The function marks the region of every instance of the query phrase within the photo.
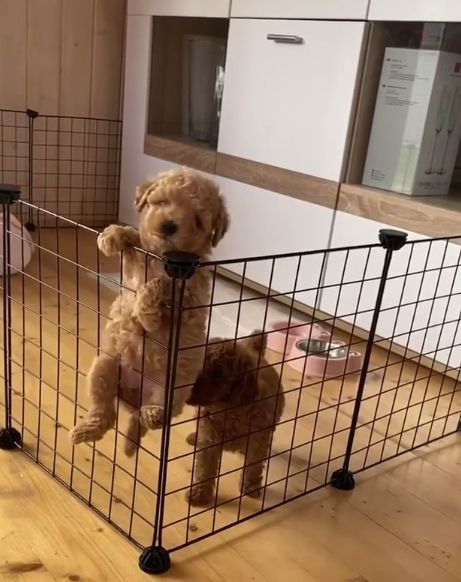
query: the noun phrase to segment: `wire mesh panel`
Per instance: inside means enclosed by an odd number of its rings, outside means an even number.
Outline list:
[[[22,192],[22,199],[52,212],[90,226],[102,226],[116,220],[118,212],[121,141],[121,121],[47,115],[40,115],[34,111],[21,112],[2,110],[0,114],[0,182],[20,185]],[[30,216],[20,218],[26,222],[30,222]],[[39,215],[42,221],[47,215]],[[51,220],[48,226],[55,226]]]
[[[0,183],[17,185],[21,190],[23,198],[27,200],[29,197],[29,174],[30,166],[29,162],[30,156],[30,121],[26,113],[22,111],[14,111],[0,110]]]
[[[375,356],[370,365],[362,401],[357,431],[367,431],[371,434],[365,444],[355,443],[352,464],[354,470],[365,468],[458,431],[461,411],[461,386],[459,382],[461,354],[460,342],[461,292],[460,268],[461,250],[457,237],[441,240],[409,242],[397,255],[389,272],[377,326],[378,334],[373,343]]]
[[[8,388],[2,395],[1,404],[4,409],[8,395],[8,422],[20,432],[23,450],[62,483],[140,546],[150,544],[152,537],[159,465],[160,432],[154,435],[133,458],[128,458],[124,451],[128,423],[133,403],[118,404],[116,429],[93,446],[72,447],[68,431],[84,416],[89,404],[86,386],[86,377],[95,358],[103,352],[102,343],[103,331],[111,317],[110,308],[114,300],[123,293],[134,293],[120,277],[120,259],[106,258],[98,252],[96,231],[27,203],[20,203],[20,212],[31,215],[35,225],[54,223],[54,228],[37,228],[31,236],[26,229],[4,228],[12,249],[20,249],[9,254],[11,276],[3,279],[4,305],[10,306],[11,317],[5,316],[7,310],[3,309],[2,318],[6,328],[2,344],[6,357],[3,367],[3,377]],[[32,252],[31,261],[24,264],[30,248]]]
[[[228,261],[201,267],[211,270],[212,288],[203,371],[192,390],[191,404],[196,404],[198,419],[172,421],[171,433],[178,436],[171,440],[168,455],[168,479],[165,504],[164,538],[168,548],[178,548],[213,534],[328,484],[332,474],[343,466],[357,391],[364,341],[340,329],[337,311],[330,316],[320,310],[322,294],[328,286],[324,281],[328,259],[338,251],[321,251],[236,262]],[[266,279],[265,292],[251,292],[251,279],[257,271],[260,280]],[[230,283],[220,275],[222,268],[239,275],[239,282]],[[348,289],[339,283],[339,296]],[[375,248],[383,255],[383,249]]]
[[[461,293],[459,272],[461,253],[458,239],[406,241],[406,234],[384,231],[379,244],[199,264],[192,254],[158,257],[132,247],[118,256],[106,257],[98,251],[98,231],[26,201],[12,205],[18,189],[0,188],[3,197],[2,256],[2,344],[4,357],[0,365],[5,390],[0,391],[0,407],[6,430],[0,433],[0,446],[21,446],[26,453],[140,547],[145,547],[140,563],[146,571],[164,572],[170,563],[166,550],[177,550],[329,484],[345,489],[354,487],[354,473],[459,430],[461,407],[459,376]],[[77,425],[88,431],[88,419],[97,399],[88,395],[87,386],[103,377],[96,372],[101,364],[115,372],[99,386],[112,391],[115,414],[95,442],[72,446],[68,433]],[[160,300],[143,314],[122,307],[139,301],[153,271],[162,282]],[[160,388],[162,416],[154,427],[142,424],[147,395]],[[192,277],[207,279],[207,293],[190,294]],[[141,317],[157,317],[162,334],[154,333]],[[37,229],[30,233],[13,214],[29,217]],[[136,267],[137,279],[123,267],[127,251]],[[79,126],[70,124],[70,141]],[[44,134],[54,131],[47,120]],[[177,399],[190,405],[177,409]],[[123,349],[132,350],[125,359]]]

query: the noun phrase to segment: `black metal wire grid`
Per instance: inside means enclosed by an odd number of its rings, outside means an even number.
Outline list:
[[[386,233],[373,245],[208,263],[197,267],[210,273],[210,297],[205,303],[191,306],[182,303],[187,281],[175,272],[168,344],[164,429],[147,433],[131,459],[124,455],[127,415],[118,404],[116,428],[95,444],[71,447],[67,432],[89,407],[84,384],[91,362],[98,353],[112,302],[121,293],[135,293],[124,282],[118,259],[106,259],[97,252],[97,231],[22,201],[22,213],[31,214],[36,225],[54,223],[53,228],[37,228],[30,243],[26,231],[3,227],[3,270],[11,275],[3,278],[3,375],[5,387],[2,403],[6,428],[16,428],[24,451],[137,545],[146,548],[140,562],[145,571],[162,571],[170,565],[167,553],[196,542],[331,483],[341,489],[353,488],[355,473],[459,430],[461,403],[458,380],[460,345],[458,329],[461,304],[459,241],[456,237],[406,242],[403,233]],[[216,337],[236,365],[229,374],[213,377],[213,382],[230,385],[237,392],[248,389],[247,376],[256,389],[249,401],[218,400],[217,409],[188,407],[181,416],[172,416],[173,396],[177,390],[191,389],[176,382],[178,362],[188,349],[200,353],[207,374],[207,362],[217,348]],[[339,343],[342,356],[360,352],[362,365],[360,370],[339,368],[330,346],[313,344],[316,354],[288,349],[294,333],[304,341],[316,338],[320,329]],[[201,344],[183,346],[181,322],[196,309],[208,310],[208,322]],[[245,350],[244,341],[257,329],[265,331],[270,346],[264,357],[259,351],[242,371],[237,364]],[[279,373],[272,389],[261,394],[259,386],[270,368]],[[210,410],[222,431],[209,440],[205,439]],[[200,507],[187,501],[203,484],[209,495]],[[253,475],[253,487],[242,492],[241,475]],[[266,450],[253,457],[254,441],[266,441]],[[25,266],[27,244],[35,249],[31,262]],[[269,412],[264,425],[256,424],[262,410]],[[256,277],[266,290],[251,291]],[[8,224],[9,204],[3,205],[4,224]],[[186,439],[192,432],[201,435],[192,445]],[[277,414],[281,400],[285,402],[282,417]],[[203,475],[204,463],[213,470]],[[20,252],[12,250],[18,240]]]
[[[119,191],[121,144],[121,122],[116,120],[50,115],[42,115],[33,110],[22,111],[0,110],[0,182],[21,186],[23,200],[52,212],[90,226],[104,226],[117,220]],[[27,223],[30,217],[20,217]],[[55,225],[50,221],[49,226]]]

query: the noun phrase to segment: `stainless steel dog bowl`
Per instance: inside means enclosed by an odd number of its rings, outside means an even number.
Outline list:
[[[311,339],[309,340],[301,340],[297,342],[296,347],[307,355],[315,355],[316,357],[334,359],[348,358],[348,347],[341,343],[332,341],[316,339]]]

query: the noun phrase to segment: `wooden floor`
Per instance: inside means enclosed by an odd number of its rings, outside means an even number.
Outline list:
[[[350,495],[324,489],[179,552],[171,579],[275,581],[287,579],[332,582],[413,580],[444,581],[461,579],[461,504],[458,499],[461,486],[460,451],[454,435],[445,440],[360,474],[360,487]],[[124,457],[121,434],[127,417],[120,413],[119,429],[94,446],[70,447],[67,431],[86,410],[85,376],[97,349],[99,334],[117,289],[98,283],[93,271],[108,272],[117,270],[117,262],[103,260],[97,254],[94,234],[83,230],[44,230],[34,236],[45,250],[37,252],[25,276],[17,275],[11,279],[12,313],[12,424],[21,430],[25,450],[66,486],[71,488],[142,546],[151,543],[160,433],[149,434],[135,459]],[[219,507],[201,511],[189,508],[183,493],[190,486],[192,454],[184,438],[195,426],[190,409],[171,430],[164,537],[166,547],[173,548],[286,500],[327,483],[332,471],[342,465],[357,388],[357,375],[321,383],[304,378],[285,365],[282,378],[288,405],[275,435],[264,500],[237,499],[240,458],[229,455],[224,458],[218,493]],[[0,498],[0,574],[7,580],[136,580],[136,550],[22,453],[1,453]],[[455,381],[378,348],[374,349],[353,450],[352,467],[356,471],[455,430],[461,410],[461,390]],[[271,354],[272,362],[279,362],[280,356]],[[3,394],[0,390],[0,415]],[[241,296],[236,288],[235,301]]]
[[[326,488],[173,555],[173,567],[163,578],[170,581],[278,582],[289,580],[296,582],[449,582],[461,579],[461,437],[448,437],[442,445],[428,447],[417,455],[410,453],[399,459],[360,475],[356,489],[349,494]],[[20,452],[0,452],[0,580],[7,582],[32,581],[133,582],[150,579],[137,568],[138,550]]]

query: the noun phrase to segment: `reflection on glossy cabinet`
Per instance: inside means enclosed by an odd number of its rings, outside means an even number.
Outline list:
[[[314,307],[318,300],[318,291],[324,259],[324,253],[320,251],[302,257],[298,254],[327,248],[330,235],[334,210],[295,199],[259,188],[223,178],[217,178],[223,194],[226,198],[232,222],[229,232],[216,250],[216,257],[227,259],[265,256],[270,258],[247,263],[237,262],[227,266],[236,275],[244,276],[247,283],[251,281],[262,286],[266,296],[268,288],[273,293],[282,293],[309,307]],[[293,252],[293,257],[272,259],[271,255],[279,255]]]
[[[409,233],[409,243],[393,255],[377,326],[377,336],[392,343],[392,349],[408,356],[417,353],[450,367],[457,368],[461,357],[461,330],[459,324],[459,315],[461,308],[461,282],[459,271],[460,247],[442,240],[427,241],[420,235]],[[320,306],[322,311],[350,324],[353,330],[369,330],[371,323],[384,262],[385,251],[379,246],[373,249],[365,248],[353,249],[331,253],[327,266]],[[376,244],[380,228],[392,228],[387,225],[337,211],[331,244],[333,248],[354,245]]]
[[[226,66],[226,75],[218,150],[224,153],[311,175],[336,181],[341,179],[359,68],[365,27],[364,22],[231,19]]]
[[[230,0],[132,0],[128,0],[127,11],[128,15],[146,15],[169,16],[208,17],[220,17],[224,18],[229,16],[230,6]]]
[[[371,0],[370,3],[368,16],[369,20],[408,21],[437,21],[441,22],[452,21],[461,21],[461,2],[456,0]]]
[[[284,3],[279,0],[233,0],[231,8],[231,17],[269,18],[322,18],[326,19],[330,18],[339,19],[365,19],[367,14],[368,0],[329,0],[286,0]]]

